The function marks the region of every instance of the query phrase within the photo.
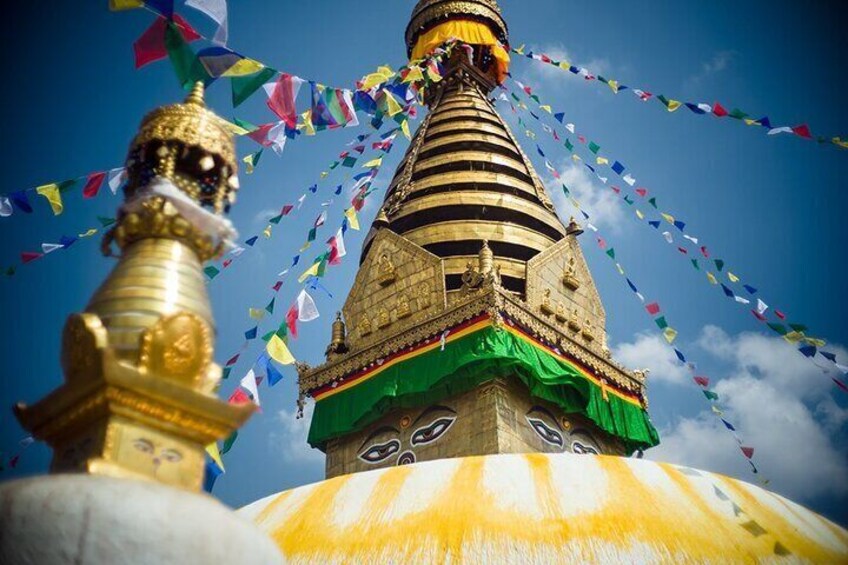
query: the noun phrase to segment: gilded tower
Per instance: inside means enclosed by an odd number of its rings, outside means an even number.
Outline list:
[[[451,38],[461,40],[444,63],[443,80],[429,87],[425,99],[430,110],[414,136],[387,191],[385,201],[365,241],[359,272],[334,328],[326,363],[316,368],[300,366],[300,391],[316,400],[309,438],[310,444],[326,452],[328,477],[380,467],[440,458],[501,453],[558,452],[625,454],[657,444],[657,435],[647,416],[644,373],[627,371],[612,360],[605,342],[605,312],[577,240],[583,229],[572,220],[564,226],[527,156],[489,98],[508,70],[508,29],[495,0],[421,0],[415,7],[405,35],[409,58],[418,59]]]

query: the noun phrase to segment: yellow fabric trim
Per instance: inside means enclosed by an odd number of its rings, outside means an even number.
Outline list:
[[[452,37],[471,45],[483,45],[491,47],[492,53],[496,61],[498,74],[498,81],[503,82],[509,69],[510,59],[509,55],[488,26],[482,23],[466,20],[450,20],[435,27],[419,37],[412,51],[411,61],[421,59]]]

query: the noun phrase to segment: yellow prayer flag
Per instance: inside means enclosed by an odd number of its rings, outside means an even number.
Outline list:
[[[667,109],[669,112],[673,112],[677,110],[682,104],[680,101],[669,99],[668,102]]]
[[[423,73],[420,67],[416,66],[411,67],[409,72],[403,80],[402,83],[408,83],[412,82],[423,81],[424,79]]]
[[[640,220],[644,219],[644,217],[643,213],[639,210],[638,209],[635,211],[637,216]]]
[[[600,157],[597,157],[596,162],[599,165],[604,165],[609,164],[609,160],[607,158],[598,156]]]
[[[58,184],[53,183],[46,185],[40,186],[35,189],[37,193],[47,199],[47,200],[50,205],[54,215],[60,215],[63,211],[63,204]]]
[[[671,327],[667,327],[663,330],[663,334],[666,340],[670,344],[672,344],[676,338],[679,333]]]
[[[263,234],[265,238],[270,238],[272,234],[272,227],[273,226],[269,225],[263,230]]]
[[[518,105],[521,109],[528,110],[528,108],[524,102],[519,102]]]
[[[345,211],[345,215],[348,220],[348,224],[351,229],[359,231],[360,229],[356,209],[352,207]]]
[[[266,347],[266,351],[273,360],[284,365],[290,365],[295,363],[295,359],[283,340],[278,335],[274,334],[269,341]]]
[[[383,157],[382,156],[380,157],[372,160],[368,162],[363,165],[363,168],[374,168],[379,167],[381,166]]]
[[[804,337],[803,333],[795,331],[791,331],[783,336],[786,341],[793,344],[800,342]]]
[[[224,466],[217,443],[214,442],[206,446],[205,450],[210,457],[221,470],[224,471]]]
[[[803,339],[807,344],[812,345],[818,347],[824,347],[828,344],[824,339],[809,337],[804,337]]]
[[[221,76],[226,77],[240,77],[254,74],[265,68],[263,64],[253,59],[245,58],[240,60],[224,72]]]
[[[552,109],[550,105],[539,105],[540,109],[545,111],[550,114],[552,113]]]
[[[740,280],[739,277],[738,277],[731,272],[728,271],[727,275],[729,280],[734,283],[738,282]]]
[[[303,283],[308,277],[313,276],[317,276],[319,267],[321,262],[316,262],[306,271],[298,278],[298,283]]]
[[[661,213],[661,215],[668,223],[673,224],[675,220],[674,217],[669,214],[663,213]]]
[[[561,61],[558,66],[562,69],[565,70],[569,70],[571,66],[572,66],[570,62],[566,61]]]
[[[582,160],[577,154],[572,154],[572,160],[576,162]]]
[[[525,130],[525,133],[528,138],[535,139],[536,137],[535,133],[528,129],[529,130]]]
[[[322,179],[326,178],[329,174],[329,172],[321,172],[319,176],[320,176],[321,180]]]
[[[92,228],[83,233],[78,234],[79,237],[82,238],[90,237],[96,234],[98,231],[96,228]]]
[[[404,120],[401,124],[401,129],[405,137],[409,140],[411,140],[411,134],[409,129],[408,120]]]
[[[524,55],[525,44],[523,44],[518,47],[519,48],[514,48],[514,52],[521,55]]]
[[[312,114],[311,110],[308,110],[302,114],[303,120],[303,124],[298,124],[298,129],[303,129],[307,136],[315,136],[316,132],[311,119]]]
[[[307,241],[299,250],[299,253],[301,253],[305,251],[311,246],[311,242]]]
[[[844,141],[839,137],[835,137],[831,139],[833,143],[841,147],[848,149],[848,141]]]
[[[719,283],[718,282],[716,278],[711,272],[707,272],[706,275],[710,283],[714,285]]]
[[[246,135],[250,132],[246,129],[231,122],[222,118],[220,124],[230,133],[235,136],[241,136]]]
[[[265,310],[260,308],[249,308],[249,314],[250,318],[258,321],[263,319],[265,314]]]
[[[571,201],[575,208],[580,209],[580,204],[576,199],[572,198],[571,197]]]
[[[607,83],[613,92],[617,94],[619,89],[619,85],[618,81],[614,80],[609,80]]]
[[[109,0],[109,9],[112,11],[119,11],[131,9],[140,8],[144,6],[143,0]]]
[[[720,416],[723,415],[723,412],[714,405],[711,405],[711,408],[714,413]]]
[[[620,275],[624,275],[625,273],[625,272],[620,264],[620,263],[617,262],[616,265],[618,271]]]
[[[253,173],[255,168],[254,163],[254,154],[247,154],[242,160],[245,164],[245,173],[249,175]]]
[[[403,111],[402,107],[396,100],[392,94],[385,90],[384,92],[386,100],[387,106],[387,112],[390,117],[392,117]]]

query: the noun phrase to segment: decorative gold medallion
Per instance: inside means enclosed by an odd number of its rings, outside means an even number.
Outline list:
[[[213,352],[211,336],[208,326],[196,315],[183,312],[174,315],[161,318],[156,324],[143,333],[139,360],[142,371],[148,374],[178,381],[192,388],[199,388],[211,360]]]
[[[106,347],[108,339],[105,329],[99,317],[90,313],[72,314],[67,320],[63,331],[61,363],[67,382],[75,382],[81,379],[94,379],[99,377],[102,372],[100,350]]]

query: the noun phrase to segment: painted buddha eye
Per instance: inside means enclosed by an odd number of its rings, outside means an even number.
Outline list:
[[[143,438],[139,438],[133,442],[133,446],[138,450],[143,453],[149,454],[153,453],[154,449],[152,442],[148,440]]]
[[[457,417],[442,417],[437,419],[428,425],[420,428],[413,432],[410,441],[413,446],[424,445],[435,441],[445,434],[455,421]]]
[[[600,455],[596,448],[582,443],[578,441],[574,441],[571,446],[573,453],[578,454],[589,454]]]
[[[177,450],[171,449],[164,449],[161,454],[161,458],[166,461],[172,463],[176,463],[182,460],[182,455]]]
[[[564,447],[564,442],[562,434],[558,431],[549,426],[543,420],[527,417],[528,422],[539,437],[545,442],[560,448]]]
[[[394,454],[400,451],[401,444],[396,438],[383,443],[374,445],[360,453],[358,457],[365,462],[371,464],[376,464],[385,460]]]

